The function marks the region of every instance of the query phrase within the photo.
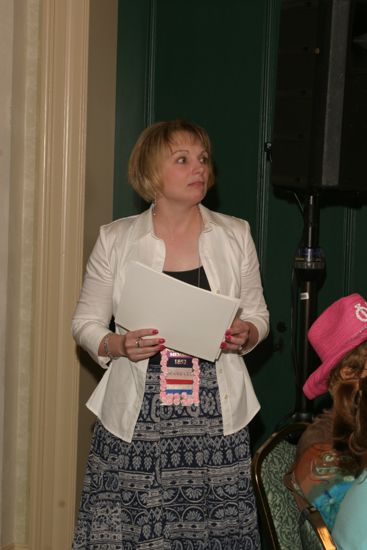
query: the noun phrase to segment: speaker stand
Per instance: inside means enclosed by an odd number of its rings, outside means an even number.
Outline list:
[[[302,240],[294,259],[294,267],[297,284],[297,303],[296,308],[297,332],[295,345],[296,355],[296,387],[295,410],[292,416],[292,420],[312,420],[312,402],[307,399],[302,390],[304,383],[313,370],[313,350],[308,341],[307,333],[317,314],[317,296],[319,287],[324,277],[325,271],[325,259],[323,250],[319,247],[319,203],[317,193],[311,192],[305,196],[303,209],[304,225]]]

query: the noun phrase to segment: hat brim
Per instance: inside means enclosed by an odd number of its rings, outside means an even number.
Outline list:
[[[367,340],[367,326],[354,338],[348,341],[343,348],[338,351],[335,355],[328,360],[322,363],[307,379],[303,387],[303,391],[308,399],[313,399],[328,392],[328,383],[331,371],[343,358],[346,354],[362,343]]]

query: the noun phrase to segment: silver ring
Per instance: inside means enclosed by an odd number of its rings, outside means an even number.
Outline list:
[[[138,337],[135,342],[137,348],[140,348],[141,347],[140,343],[141,339],[141,337]]]

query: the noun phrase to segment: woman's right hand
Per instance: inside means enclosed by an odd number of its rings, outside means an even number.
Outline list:
[[[138,329],[140,330],[130,331],[123,335],[113,333],[108,339],[108,350],[111,356],[115,358],[122,356],[126,356],[130,360],[135,362],[150,358],[160,351],[165,349],[164,343],[166,339],[158,337],[150,338],[148,337],[150,336],[159,334],[157,329]],[[106,356],[103,338],[99,347],[99,355]]]

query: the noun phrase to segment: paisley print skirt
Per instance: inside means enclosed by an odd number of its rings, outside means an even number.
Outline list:
[[[230,436],[223,436],[220,402],[214,363],[201,363],[200,406],[161,406],[159,398],[160,366],[148,366],[144,399],[132,442],[127,443],[111,434],[98,421],[95,428],[88,461],[78,520],[75,531],[73,549],[104,550],[254,550],[260,548],[255,502],[251,482],[249,437],[247,427]]]

